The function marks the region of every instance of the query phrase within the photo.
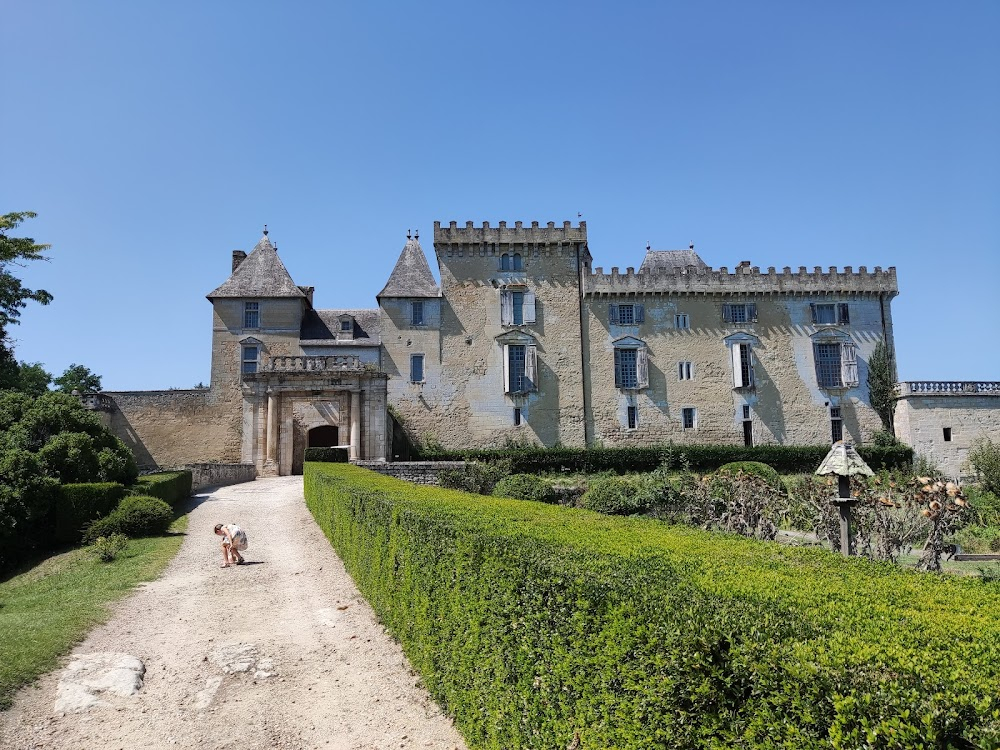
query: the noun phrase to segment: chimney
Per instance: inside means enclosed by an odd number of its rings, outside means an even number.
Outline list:
[[[751,266],[751,261],[747,260],[746,260],[739,262],[739,267],[743,268],[747,268]]]
[[[314,291],[314,287],[310,286],[301,286],[297,287],[306,295],[310,308],[313,304]]]
[[[232,253],[232,272],[235,272],[239,266],[247,256],[247,253],[241,250],[234,250]]]

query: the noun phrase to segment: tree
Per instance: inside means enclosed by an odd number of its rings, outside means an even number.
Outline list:
[[[884,429],[889,433],[893,433],[892,422],[895,384],[887,347],[884,341],[879,341],[876,346],[869,360],[867,381],[871,406],[876,412],[882,421]]]
[[[49,384],[53,381],[53,376],[45,370],[41,362],[31,363],[19,362],[18,380],[15,389],[33,397],[40,396],[49,391]]]
[[[73,363],[67,368],[62,375],[53,380],[56,390],[66,393],[71,393],[75,390],[81,393],[93,393],[101,391],[101,377],[92,372],[85,366]]]
[[[20,312],[29,300],[46,306],[52,299],[52,295],[44,290],[32,290],[24,287],[20,280],[10,272],[10,266],[23,266],[26,261],[48,259],[42,254],[50,245],[37,244],[32,238],[10,237],[7,232],[13,230],[25,220],[36,216],[35,212],[15,212],[0,215],[0,336],[4,335],[8,324],[17,324]]]

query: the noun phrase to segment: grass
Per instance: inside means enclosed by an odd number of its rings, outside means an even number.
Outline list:
[[[112,612],[109,605],[131,592],[137,584],[157,578],[179,549],[187,526],[187,516],[182,516],[173,523],[170,536],[130,540],[126,549],[112,563],[101,563],[86,547],[54,555],[0,585],[0,711],[9,708],[17,690],[58,665],[59,658],[70,651],[93,627],[107,620]]]

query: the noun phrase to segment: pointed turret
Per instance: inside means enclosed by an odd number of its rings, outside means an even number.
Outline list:
[[[401,298],[440,297],[440,289],[432,274],[425,255],[419,243],[419,235],[411,237],[408,231],[407,241],[391,274],[387,283],[381,292],[377,295],[377,299],[394,297]]]
[[[234,255],[234,269],[229,279],[207,296],[209,300],[220,298],[297,298],[308,299],[308,295],[296,285],[277,254],[276,247],[269,241],[266,228],[264,234],[251,253],[237,263]]]

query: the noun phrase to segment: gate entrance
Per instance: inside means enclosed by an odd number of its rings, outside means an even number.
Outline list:
[[[339,430],[337,426],[323,425],[309,430],[307,440],[307,447],[334,447],[338,445]]]

